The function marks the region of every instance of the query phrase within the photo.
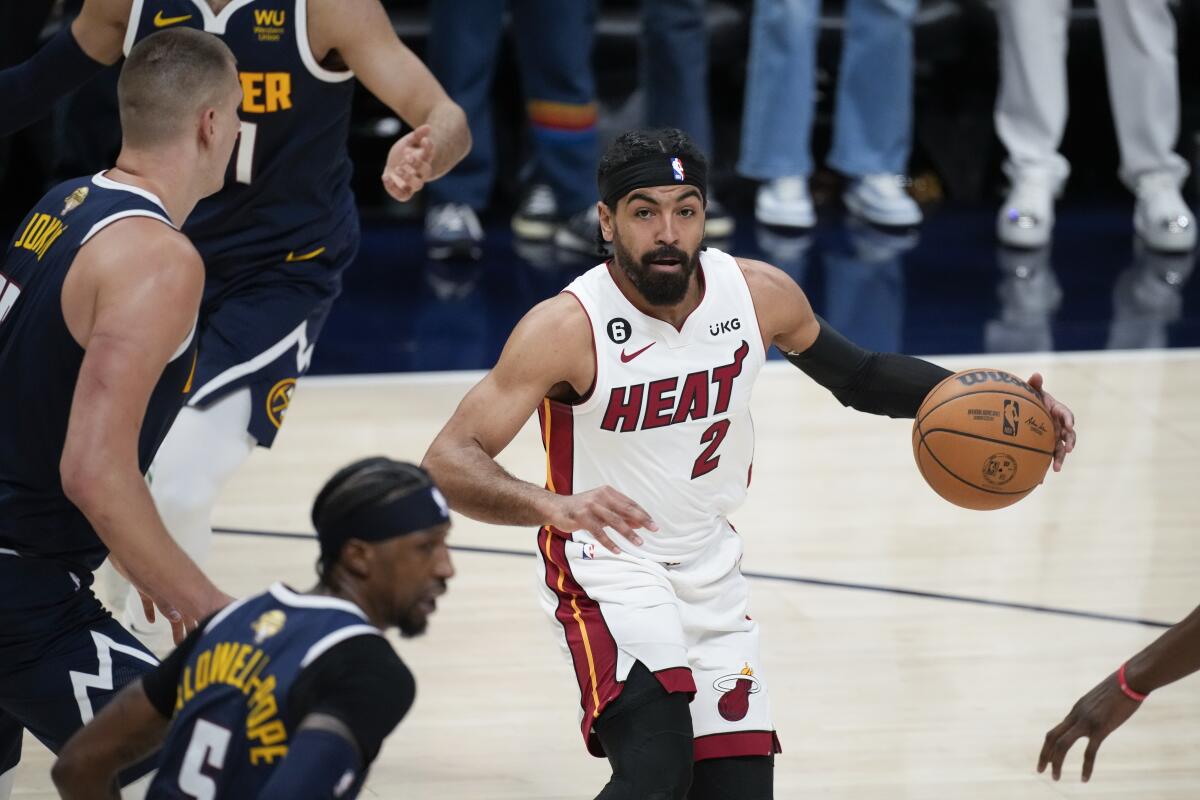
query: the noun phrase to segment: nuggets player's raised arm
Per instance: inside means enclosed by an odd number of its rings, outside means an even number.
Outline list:
[[[80,249],[65,280],[62,295],[62,310],[69,332],[85,351],[74,393],[60,468],[63,491],[85,516],[133,582],[170,617],[177,613],[187,626],[230,601],[203,574],[168,534],[151,498],[139,462],[139,437],[150,396],[166,365],[191,334],[203,286],[204,270],[198,253],[182,235],[149,218],[132,218],[111,224]]]
[[[87,0],[77,18],[69,28],[64,28],[26,62],[0,71],[0,103],[6,111],[0,118],[0,136],[10,135],[49,113],[55,102],[86,83],[107,65],[115,63],[120,57],[131,0]]]
[[[383,179],[385,187],[396,200],[407,200],[427,182],[443,175],[462,159],[470,149],[471,140],[465,114],[449,97],[429,70],[413,52],[399,40],[379,0],[308,0],[310,48],[319,60],[335,50],[366,88],[415,130],[399,140],[390,151]]]
[[[777,347],[791,363],[832,393],[843,405],[868,413],[912,419],[932,387],[953,373],[927,361],[905,355],[865,351],[847,339],[814,313],[804,293],[791,277],[771,265],[746,259],[738,259],[753,297],[765,342]]]
[[[546,397],[585,396],[595,375],[590,326],[581,307],[571,295],[563,293],[540,304],[530,311],[514,329],[495,367],[466,396],[427,451],[423,462],[454,509],[480,521],[512,525],[549,525],[564,533],[585,529],[612,550],[617,549],[603,530],[607,526],[639,545],[638,528],[655,528],[652,520],[641,507],[609,486],[574,495],[559,495],[508,474],[495,460]]]

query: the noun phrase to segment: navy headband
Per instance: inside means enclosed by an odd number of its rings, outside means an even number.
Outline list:
[[[377,542],[440,526],[449,521],[449,510],[443,495],[435,486],[431,485],[381,504],[370,505],[353,512],[318,531],[318,537],[323,557],[328,558],[339,553],[343,544],[351,538],[372,542]]]
[[[647,155],[622,164],[599,181],[599,195],[611,211],[615,211],[617,203],[630,192],[640,188],[686,185],[695,186],[706,201],[707,171],[705,163],[683,156],[662,153]]]

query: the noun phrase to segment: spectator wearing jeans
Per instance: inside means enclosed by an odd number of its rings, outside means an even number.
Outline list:
[[[832,148],[826,163],[850,179],[843,197],[851,212],[877,225],[914,226],[923,219],[919,208],[905,190],[912,126],[913,24],[919,0],[846,0],[846,17],[836,96]],[[816,223],[807,181],[813,170],[811,135],[816,97],[816,49],[821,0],[755,0],[739,172],[762,181],[756,198],[755,217],[761,224],[806,229]]]
[[[594,252],[597,224],[594,177],[598,155],[595,96],[591,57],[595,20],[595,0],[432,0],[428,61],[434,74],[467,115],[475,147],[457,167],[439,180],[430,195],[425,224],[426,244],[430,257],[479,256],[483,235],[477,213],[486,207],[495,179],[495,147],[491,109],[491,89],[503,33],[505,12],[509,10],[531,133],[533,182],[512,221],[515,234],[526,239],[550,240],[567,249]]]

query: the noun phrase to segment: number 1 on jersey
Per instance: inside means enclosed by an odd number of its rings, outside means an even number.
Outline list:
[[[715,454],[727,434],[730,424],[730,420],[724,419],[715,422],[701,435],[701,444],[708,442],[707,446],[697,458],[692,469],[691,479],[696,479],[714,470],[719,464],[720,456]]]
[[[235,163],[235,179],[237,183],[248,184],[252,183],[253,156],[257,130],[257,124],[241,121],[240,126],[239,140],[237,144],[237,153]]]

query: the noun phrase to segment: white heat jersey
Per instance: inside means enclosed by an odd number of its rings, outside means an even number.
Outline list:
[[[605,263],[587,271],[564,290],[577,298],[591,321],[597,374],[592,389],[581,403],[570,405],[546,399],[539,412],[548,462],[548,488],[560,494],[578,493],[607,484],[639,503],[660,526],[657,532],[639,531],[645,543],[640,549],[612,531],[609,536],[625,550],[659,561],[681,562],[701,552],[729,528],[725,518],[743,503],[750,480],[754,447],[753,427],[749,406],[754,382],[766,356],[749,289],[738,264],[731,255],[709,248],[700,255],[705,289],[700,303],[680,329],[639,312],[616,285]]]

